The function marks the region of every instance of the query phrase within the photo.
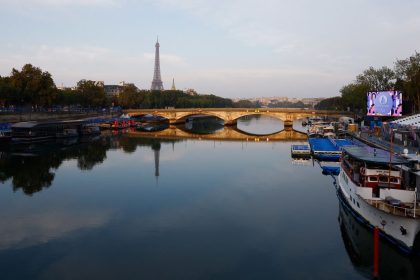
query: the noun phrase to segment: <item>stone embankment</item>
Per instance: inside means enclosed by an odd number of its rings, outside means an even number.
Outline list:
[[[0,114],[0,123],[13,123],[27,121],[39,121],[60,120],[73,120],[94,117],[102,117],[106,118],[115,117],[119,116],[122,113],[116,112],[58,112],[34,112],[30,113],[25,113],[21,114],[17,113],[10,113]]]

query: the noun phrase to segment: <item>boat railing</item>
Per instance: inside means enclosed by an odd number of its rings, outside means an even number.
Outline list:
[[[391,214],[400,216],[416,218],[420,218],[420,209],[416,207],[415,208],[413,202],[408,205],[402,205],[398,206],[387,203],[385,201],[381,200],[372,200],[368,199],[367,202],[376,208],[383,211]]]

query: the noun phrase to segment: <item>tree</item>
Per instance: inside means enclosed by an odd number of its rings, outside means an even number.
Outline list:
[[[356,83],[359,84],[366,85],[369,91],[384,91],[393,89],[395,84],[395,73],[389,68],[384,65],[381,69],[377,69],[370,67],[361,74],[356,77]]]
[[[346,110],[349,108],[351,112],[362,112],[366,111],[366,93],[370,90],[370,86],[364,83],[359,83],[351,83],[342,87],[340,91],[342,100],[341,101],[342,108]]]
[[[80,93],[81,97],[81,101],[84,106],[95,106],[93,107],[101,106],[105,105],[106,99],[105,92],[103,86],[94,81],[88,80],[83,80],[85,79],[81,80],[77,83],[77,90],[79,95]]]
[[[51,106],[55,99],[57,92],[55,84],[49,72],[44,72],[39,68],[35,67],[30,64],[25,64],[20,72],[19,70],[13,69],[10,78],[10,85],[13,89],[14,95],[12,99],[16,101],[16,103],[23,105],[23,104],[27,104],[45,106]]]
[[[406,59],[401,60],[397,60],[395,64],[395,71],[397,79],[397,88],[403,92],[405,96],[408,100],[412,101],[413,107],[413,111],[420,112],[420,53],[415,52],[415,54]]]
[[[139,93],[137,87],[131,84],[127,84],[129,85],[124,86],[123,90],[119,95],[117,99],[118,100],[118,104],[123,107],[128,108],[138,107],[140,103],[140,98]]]
[[[338,96],[337,97],[333,97],[325,99],[319,102],[319,103],[315,105],[315,109],[320,110],[343,110],[342,97]]]
[[[0,75],[0,104],[4,106],[15,104],[16,104],[16,90],[17,89],[12,86],[10,81],[10,77],[1,77]]]
[[[260,104],[256,104],[256,103],[249,100],[238,100],[238,101],[233,103],[233,107],[236,108],[258,108],[261,106],[257,106]]]

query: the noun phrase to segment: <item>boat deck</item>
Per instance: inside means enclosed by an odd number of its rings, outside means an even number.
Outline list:
[[[414,203],[402,203],[398,206],[395,206],[385,202],[386,201],[380,200],[373,200],[367,199],[366,201],[371,205],[376,208],[387,213],[399,216],[405,217],[409,217],[417,219],[420,219],[420,210],[418,204],[414,210]]]

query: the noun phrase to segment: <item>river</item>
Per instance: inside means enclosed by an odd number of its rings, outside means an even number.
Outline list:
[[[0,279],[340,279],[370,279],[372,274],[372,233],[358,224],[352,216],[341,207],[336,195],[332,177],[322,175],[318,163],[310,161],[293,161],[290,156],[290,145],[301,141],[232,141],[196,139],[167,139],[155,137],[134,137],[129,134],[116,134],[108,133],[94,139],[72,142],[3,147],[0,164]],[[417,279],[420,274],[418,261],[402,256],[387,244],[380,242],[380,279]],[[275,120],[261,117],[239,121],[238,128],[248,133],[263,134],[275,133],[284,127]]]

